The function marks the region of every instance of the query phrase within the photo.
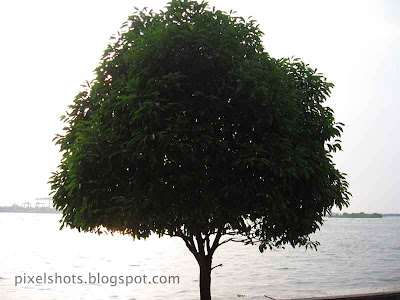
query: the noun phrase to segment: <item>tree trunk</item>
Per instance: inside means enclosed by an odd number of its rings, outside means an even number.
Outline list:
[[[211,256],[207,255],[205,256],[200,258],[198,261],[200,269],[200,300],[211,300],[211,266],[212,260]]]

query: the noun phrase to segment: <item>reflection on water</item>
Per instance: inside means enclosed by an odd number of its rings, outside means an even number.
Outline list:
[[[165,237],[134,241],[129,236],[113,235],[98,235],[67,229],[59,230],[58,215],[34,214],[18,214],[0,213],[0,298],[5,300],[20,299],[44,300],[51,299],[156,299],[198,299],[198,267],[196,261],[180,239]],[[257,248],[234,243],[228,243],[217,250],[214,257],[214,265],[222,263],[223,267],[216,268],[212,274],[212,289],[213,299],[238,299],[236,295],[246,295],[241,299],[266,299],[264,295],[275,298],[282,298],[331,295],[400,289],[400,218],[390,217],[381,219],[328,219],[322,229],[313,238],[321,242],[318,252],[301,249],[287,249],[260,254]],[[48,284],[22,284],[15,286],[16,278],[29,280],[28,276],[62,276],[71,280],[73,276],[80,276],[85,281],[89,275],[107,276],[108,284]],[[179,276],[179,284],[110,284],[112,276],[134,277],[144,275],[148,278],[155,276]]]

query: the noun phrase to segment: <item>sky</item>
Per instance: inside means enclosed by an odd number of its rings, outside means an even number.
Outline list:
[[[345,124],[342,140],[343,151],[333,157],[339,170],[346,173],[352,195],[350,205],[344,212],[400,212],[399,190],[400,146],[398,127],[400,108],[399,98],[400,76],[400,2],[395,0],[309,1],[210,0],[209,5],[228,12],[233,9],[236,15],[255,19],[264,33],[263,41],[265,49],[273,57],[298,57],[326,76],[329,81],[335,84],[331,97],[326,104],[334,110],[336,120]],[[60,120],[85,81],[93,79],[93,71],[99,63],[102,54],[109,42],[109,37],[117,32],[122,24],[134,10],[135,6],[141,8],[146,6],[157,11],[165,7],[168,1],[105,0],[65,1],[39,0],[13,0],[0,3],[0,100],[1,106],[0,129],[0,206],[29,201],[35,203],[35,198],[48,196],[50,189],[48,182],[51,172],[55,172],[62,158],[58,148],[52,141],[56,133],[62,133],[63,124]]]

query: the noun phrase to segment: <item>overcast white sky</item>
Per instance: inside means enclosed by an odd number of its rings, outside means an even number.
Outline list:
[[[340,170],[346,172],[353,196],[350,207],[344,211],[387,212],[400,212],[400,203],[398,199],[400,159],[398,155],[400,147],[398,124],[400,117],[399,89],[400,81],[400,1],[393,0],[373,1],[304,1],[214,0],[209,4],[225,11],[232,9],[242,16],[253,16],[265,34],[263,43],[266,49],[273,57],[299,57],[327,76],[336,86],[328,103],[335,111],[336,120],[346,124],[343,137],[344,151],[334,157]],[[0,96],[1,106],[0,129],[0,206],[29,201],[34,203],[36,197],[46,197],[50,191],[47,181],[60,162],[61,156],[52,140],[56,133],[60,133],[63,126],[60,119],[85,80],[90,80],[111,35],[117,32],[135,6],[140,7],[147,6],[156,10],[164,7],[168,1],[105,0],[65,1],[41,0],[13,0],[0,3]]]

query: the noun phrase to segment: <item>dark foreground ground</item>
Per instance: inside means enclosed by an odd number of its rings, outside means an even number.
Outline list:
[[[360,294],[346,295],[340,296],[324,297],[306,298],[302,298],[290,299],[291,300],[400,300],[400,291],[393,291],[391,292],[382,292],[376,293]]]

